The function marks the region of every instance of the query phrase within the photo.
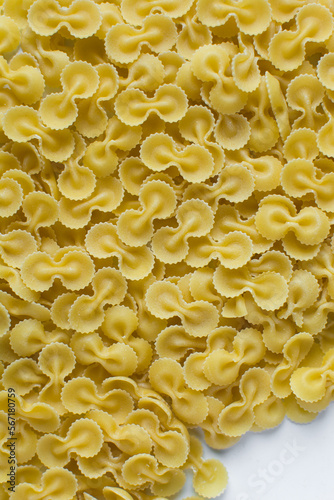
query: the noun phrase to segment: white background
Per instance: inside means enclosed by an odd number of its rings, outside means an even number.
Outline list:
[[[290,421],[286,418],[277,428],[259,433],[248,432],[238,443],[229,449],[220,451],[212,450],[204,444],[204,458],[218,458],[226,466],[229,476],[228,485],[224,493],[215,499],[220,500],[334,500],[334,402],[327,409],[319,414],[313,422],[306,424],[297,424]],[[191,478],[178,498],[184,498],[195,494],[191,486]]]

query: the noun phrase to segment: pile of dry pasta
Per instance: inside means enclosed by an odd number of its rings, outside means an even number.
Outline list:
[[[328,0],[2,0],[0,20],[0,416],[0,500],[145,500],[168,497],[182,490],[188,469],[192,473],[195,498],[219,496],[227,486],[227,470],[215,459],[203,460],[201,443],[191,429],[200,428],[209,447],[222,450],[235,444],[245,432],[277,427],[286,415],[300,424],[312,421],[334,398],[334,4]],[[15,466],[10,470],[8,395],[15,399]]]

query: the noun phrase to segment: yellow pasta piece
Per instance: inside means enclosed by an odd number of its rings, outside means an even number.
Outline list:
[[[29,358],[21,358],[9,364],[4,371],[2,378],[2,382],[5,388],[13,387],[17,395],[23,396],[29,393],[35,387],[41,388],[46,382],[46,378],[39,369],[37,362]]]
[[[321,58],[318,63],[317,67],[317,71],[318,77],[321,83],[328,89],[333,91],[334,89],[332,70],[331,70],[333,63],[333,54],[334,53],[330,52],[321,57]]]
[[[64,162],[64,168],[57,179],[57,185],[61,194],[72,200],[81,200],[91,195],[96,185],[96,179],[94,173],[88,168],[79,164],[79,162],[82,158],[86,149],[84,141],[79,134],[75,134],[75,149],[72,155],[68,160]]]
[[[38,456],[44,465],[48,467],[62,467],[67,464],[71,456],[76,455],[88,458],[97,454],[102,446],[103,440],[102,432],[98,424],[91,420],[86,418],[81,418],[74,422],[69,429],[65,437],[61,437],[57,435],[51,434],[44,435],[38,440],[37,449]]]
[[[190,455],[186,465],[186,466],[194,470],[193,483],[194,490],[200,495],[202,495],[207,498],[212,498],[217,496],[225,490],[227,484],[228,476],[226,469],[218,460],[214,459],[203,460],[202,456],[202,447],[200,441],[195,436],[191,436],[190,449]]]
[[[324,99],[324,89],[319,80],[313,75],[303,75],[296,76],[290,83],[287,89],[286,96],[289,106],[296,111],[301,112],[301,116],[295,119],[293,124],[293,128],[309,128],[318,131],[321,126],[324,125],[326,118],[324,114],[316,110]]]
[[[211,231],[211,235],[215,240],[219,241],[232,232],[236,231],[244,233],[252,240],[253,253],[262,253],[268,250],[272,246],[272,242],[261,235],[257,230],[255,224],[255,219],[254,215],[246,219],[242,218],[235,206],[224,204],[219,204],[215,217],[215,222],[212,230]]]
[[[232,64],[232,72],[234,80],[237,86],[244,92],[252,92],[257,88],[260,83],[261,79],[260,71],[257,64],[259,58],[255,56],[255,53],[251,37],[240,33],[238,35],[238,40],[240,52],[233,57]]]
[[[87,417],[91,419],[99,425],[103,433],[104,441],[112,443],[121,451],[129,455],[133,455],[143,453],[150,453],[152,446],[152,440],[149,434],[145,428],[137,424],[133,423],[118,424],[112,416],[105,412],[100,410],[91,410],[87,413]],[[83,464],[79,462],[79,466]]]
[[[36,252],[29,255],[25,260],[21,268],[21,276],[31,289],[37,291],[43,291],[49,289],[52,285],[54,278],[59,277],[66,288],[72,290],[78,290],[88,285],[94,274],[94,265],[90,257],[84,252],[69,247],[58,251],[53,257],[44,252]]]
[[[172,18],[177,18],[182,16],[187,13],[193,3],[193,0],[186,0],[180,6],[176,0],[141,0],[138,2],[135,0],[123,0],[121,3],[121,11],[124,18],[128,23],[135,25],[140,25],[144,20],[152,11],[156,12],[160,12],[165,14]]]
[[[250,129],[251,129],[248,145],[251,150],[255,152],[260,153],[267,151],[274,147],[279,137],[279,129],[275,119],[271,115],[271,105],[270,96],[266,84],[266,79],[262,75],[260,85],[250,95],[247,102],[247,110],[253,115],[249,120]]]
[[[186,259],[186,262],[193,267],[201,267],[207,265],[214,259],[218,259],[224,267],[232,269],[240,267],[246,264],[251,257],[253,252],[253,247],[250,237],[239,231],[234,231],[215,241],[210,235],[192,240],[189,249]]]
[[[189,440],[186,440],[183,434],[173,430],[165,430],[161,427],[161,423],[157,415],[151,411],[146,409],[137,409],[129,415],[126,421],[129,424],[135,425],[147,432],[153,443],[154,455],[161,464],[167,467],[176,468],[180,468],[185,462],[188,456],[189,450]]]
[[[35,319],[24,319],[15,325],[10,332],[10,343],[13,350],[20,356],[30,356],[38,352],[45,346],[54,342],[59,342],[68,343],[68,336],[62,330],[55,330],[50,332],[45,330],[42,322]]]
[[[206,345],[205,339],[191,336],[191,335],[187,333],[183,327],[175,325],[166,328],[159,333],[155,343],[155,347],[159,357],[167,357],[178,361],[182,358],[189,352],[193,350],[204,349]]]
[[[116,114],[121,121],[127,125],[134,126],[142,124],[149,116],[153,112],[164,121],[168,123],[172,123],[181,119],[185,114],[187,107],[187,97],[183,90],[179,87],[173,84],[164,84],[157,89],[153,97],[147,97],[140,89],[126,89],[118,95],[115,101],[115,110]]]
[[[333,299],[329,296],[328,291],[328,286],[325,285],[316,301],[307,309],[303,311],[303,317],[302,330],[312,334],[313,335],[320,333],[323,330],[327,323],[329,314],[331,314],[334,310],[334,303]]]
[[[99,80],[99,85],[94,94],[88,100],[81,100],[77,103],[78,115],[75,124],[77,130],[86,137],[97,137],[106,129],[108,118],[107,113],[103,108],[101,104],[104,103],[108,104],[115,95],[118,87],[118,75],[114,66],[110,64],[98,64],[95,68],[98,74]],[[89,74],[85,74],[86,78]]]
[[[5,307],[1,302],[0,305],[0,320],[1,318],[0,325],[0,337],[4,336],[8,331],[10,327],[11,321],[11,319],[9,313]]]
[[[214,161],[214,167],[211,175],[215,175],[219,173],[224,164],[224,151],[218,144],[210,140],[214,128],[215,122],[212,112],[207,108],[203,106],[189,106],[189,107],[184,116],[179,122],[178,127],[183,138],[206,148],[211,155]]]
[[[176,166],[183,178],[189,182],[201,182],[207,179],[212,174],[214,166],[213,158],[210,154],[203,146],[197,145],[189,145],[182,149],[178,147],[169,135],[160,133],[161,134],[153,134],[146,138],[141,147],[141,159],[145,165],[154,171],[161,171],[171,166]]]
[[[215,210],[218,208],[220,200],[224,199],[231,202],[240,202],[245,200],[250,197],[254,189],[254,180],[252,175],[247,168],[241,165],[233,165],[224,167],[221,171],[216,182],[212,185],[204,183],[191,185],[186,188],[184,195],[186,199],[198,198],[209,204]]]
[[[106,36],[105,41],[105,46],[108,57],[112,60],[122,63],[130,63],[136,60],[139,56],[143,46],[147,46],[154,52],[158,53],[171,49],[175,43],[177,35],[176,27],[173,21],[165,15],[161,14],[153,14],[148,16],[143,20],[142,27],[136,28],[130,25],[122,23],[117,24],[111,27]]]
[[[63,28],[62,33],[67,32],[72,36],[79,38],[86,38],[93,35],[98,29],[101,23],[101,14],[96,4],[90,0],[75,0],[64,7],[56,0],[35,0],[29,9],[27,18],[30,27],[37,35],[46,36],[52,35]]]
[[[69,312],[69,321],[73,328],[79,332],[84,333],[92,331],[102,324],[104,317],[104,307],[108,304],[114,305],[120,303],[124,298],[126,292],[127,286],[126,280],[118,270],[109,267],[105,267],[97,271],[92,281],[93,295],[82,295],[76,298]]]
[[[192,389],[186,387],[181,365],[177,361],[166,358],[155,360],[149,369],[150,382],[152,386],[157,392],[168,395],[172,401],[172,407],[177,417],[185,422],[193,424],[198,424],[204,420],[208,412],[208,404],[204,395]]]
[[[99,4],[99,9],[102,19],[101,24],[98,30],[96,31],[95,36],[103,40],[104,40],[107,34],[111,27],[119,23],[124,22],[120,9],[116,1],[112,4],[105,2],[95,2]]]
[[[320,367],[302,367],[295,370],[291,377],[290,383],[292,390],[297,397],[303,401],[312,403],[318,401],[324,397],[326,393],[327,381],[332,382],[333,374],[333,358],[334,350],[330,349],[324,356]]]
[[[254,407],[263,402],[267,399],[270,393],[270,376],[264,369],[255,367],[247,370],[241,378],[239,387],[241,398],[225,407],[218,416],[218,424],[222,432],[230,436],[239,436],[246,432],[250,429],[254,421]]]
[[[332,136],[334,124],[334,106],[332,101],[328,100],[324,100],[322,105],[325,112],[328,118],[328,120],[320,129],[318,133],[317,139],[317,143],[320,150],[323,154],[332,157],[334,156],[334,150],[332,142]]]
[[[101,325],[101,329],[108,338],[117,342],[121,342],[129,346],[135,351],[137,358],[137,364],[136,371],[141,372],[148,368],[153,354],[151,345],[148,341],[135,335],[136,334],[139,323],[136,313],[128,307],[121,305],[115,305],[117,306],[112,306],[106,310],[105,318],[103,324]]]
[[[74,474],[65,468],[53,467],[44,472],[38,484],[25,482],[19,483],[12,495],[13,500],[19,500],[23,497],[29,498],[32,500],[37,500],[44,497],[47,498],[47,496],[51,497],[55,500],[71,500],[75,494],[77,489],[77,482]]]
[[[153,482],[152,489],[153,493],[160,496],[168,495],[172,495],[178,492],[184,485],[186,477],[183,471],[181,470],[170,469],[164,466],[158,464],[157,460],[152,455],[146,454],[139,454],[127,459],[122,468],[122,474],[126,482],[131,485],[132,489],[135,486],[147,485]]]
[[[114,116],[108,122],[105,129],[105,138],[101,141],[94,141],[90,143],[85,152],[83,159],[83,164],[92,170],[97,177],[105,177],[113,173],[117,166],[119,158],[116,152],[117,150],[128,151],[137,145],[141,138],[142,130],[140,126],[131,127],[121,122],[118,118]]]
[[[130,376],[136,371],[137,363],[137,356],[134,350],[130,346],[120,342],[116,342],[107,347],[102,340],[98,333],[86,333],[84,334],[76,332],[71,339],[71,346],[76,356],[76,358],[82,365],[89,365],[93,363],[99,363],[111,376]]]
[[[118,219],[117,224],[117,231],[119,236],[124,243],[131,246],[141,246],[145,244],[152,238],[154,230],[153,223],[153,219],[166,219],[173,213],[176,207],[176,197],[173,188],[165,182],[158,180],[153,180],[144,184],[141,189],[139,195],[139,199],[141,206],[140,210],[130,209],[123,212]]]
[[[280,84],[279,80],[269,72],[267,71],[265,75],[267,90],[273,113],[275,117],[282,139],[285,140],[290,133],[291,129],[289,118],[289,112],[286,100],[283,94]]]
[[[310,334],[302,332],[295,335],[285,343],[283,350],[284,359],[275,369],[271,378],[271,384],[273,392],[275,395],[283,399],[291,394],[290,379],[293,374],[312,347],[313,339]]]
[[[147,306],[150,312],[160,319],[168,319],[178,315],[181,320],[186,332],[196,337],[200,337],[208,335],[218,324],[218,312],[214,305],[202,300],[188,303],[183,299],[181,292],[177,285],[166,281],[158,281],[151,284],[146,294],[145,298]]]
[[[7,63],[3,56],[0,56],[0,72],[2,85],[4,85],[11,90],[20,103],[27,104],[33,104],[41,98],[44,90],[44,79],[39,69],[26,65],[16,69],[13,68],[12,65]]]
[[[20,396],[16,394],[15,398],[16,402],[16,413],[17,417],[25,421],[35,430],[42,432],[50,432],[54,431],[58,428],[60,421],[59,416],[55,409],[49,404],[37,402],[35,403],[31,403]],[[7,391],[0,391],[0,410],[4,411],[7,403]]]
[[[50,380],[39,392],[39,401],[50,403],[57,411],[59,415],[66,413],[66,410],[63,405],[60,398],[61,391],[65,383],[65,379],[74,369],[76,361],[74,353],[68,345],[58,342],[54,342],[43,348],[39,355],[38,364],[41,370]]]
[[[237,333],[233,341],[233,347],[231,351],[227,351],[223,349],[218,348],[209,353],[205,360],[203,368],[206,377],[214,384],[225,386],[231,384],[237,379],[240,370],[243,365],[254,365],[263,358],[265,351],[265,347],[263,343],[261,333],[257,330],[252,328],[244,329]]]
[[[194,75],[191,68],[191,61],[187,61],[180,67],[177,73],[176,78],[176,84],[184,90],[188,98],[196,102],[201,101],[201,94],[202,82],[197,78]]]
[[[203,200],[188,200],[180,205],[176,213],[176,218],[179,225],[175,228],[163,227],[156,232],[152,239],[152,248],[156,257],[165,263],[174,263],[179,262],[185,258],[189,250],[188,237],[199,237],[208,234],[213,225],[214,217],[211,209]]]
[[[15,106],[7,111],[4,117],[3,125],[5,134],[12,140],[18,142],[26,142],[35,138],[39,139],[38,140],[41,153],[48,159],[55,161],[63,161],[70,157],[74,148],[74,141],[72,133],[68,130],[53,130],[44,126],[41,121],[37,112],[32,108],[25,106]]]
[[[295,0],[291,1],[285,0],[268,0],[271,8],[271,13],[274,20],[281,23],[284,23],[288,21],[293,18],[300,8],[306,3],[305,0]]]
[[[138,247],[131,247],[124,244],[118,236],[116,226],[109,223],[101,223],[93,226],[88,232],[86,236],[85,243],[87,250],[92,256],[105,259],[115,255],[118,259],[120,272],[128,279],[141,279],[148,275],[152,269],[154,262],[154,258],[152,252],[146,246]]]
[[[254,407],[254,416],[255,418],[252,430],[256,431],[255,427],[256,425],[261,432],[264,429],[269,429],[278,426],[283,420],[285,416],[286,412],[284,402],[273,394],[272,394],[262,403]]]
[[[108,391],[98,392],[96,385],[91,379],[83,377],[76,377],[67,382],[62,390],[61,398],[66,409],[72,413],[77,414],[85,413],[92,409],[103,410],[113,415],[114,419],[119,423],[123,422],[126,417],[133,409],[133,401],[131,397],[125,390],[119,389],[112,389]]]
[[[23,192],[20,184],[13,179],[7,178],[1,178],[0,181],[1,198],[0,199],[0,217],[9,217],[13,215],[18,211],[21,206],[23,199]]]
[[[334,265],[333,254],[332,250],[329,245],[323,244],[319,252],[316,257],[315,257],[303,266],[314,275],[317,279],[325,278],[328,283],[327,288],[329,296],[334,300]],[[310,306],[313,304],[309,304]]]
[[[310,192],[313,193],[317,204],[322,210],[330,212],[334,210],[334,205],[330,202],[332,201],[331,194],[333,190],[332,185],[334,186],[334,176],[330,173],[324,175],[314,166],[313,161],[301,159],[295,159],[287,163],[282,171],[282,177],[281,182],[284,189],[287,194],[295,198],[300,197]]]
[[[269,195],[262,200],[256,215],[255,220],[256,226],[262,236],[272,240],[277,240],[285,237],[288,232],[292,231],[298,240],[302,243],[308,245],[314,245],[323,241],[328,234],[330,225],[327,216],[319,209],[315,207],[307,207],[303,208],[297,213],[296,207],[289,198],[279,195]]]
[[[307,160],[312,161],[319,155],[319,149],[317,143],[317,135],[315,131],[307,128],[300,128],[291,132],[284,142],[284,156],[288,162],[294,159],[303,159]]]
[[[286,279],[279,273],[279,270],[273,271],[272,270],[256,273],[252,273],[252,260],[248,264],[236,270],[225,269],[223,266],[219,266],[215,272],[214,279],[214,284],[219,293],[223,296],[232,299],[236,301],[229,301],[224,307],[225,315],[230,308],[231,304],[235,302],[235,307],[240,307],[245,311],[242,316],[246,314],[243,294],[249,292],[258,306],[267,311],[275,310],[283,305],[288,295],[288,288]]]
[[[212,42],[212,35],[209,28],[198,21],[195,5],[193,4],[189,11],[185,14],[181,31],[178,36],[176,43],[177,52],[186,59],[190,59],[195,51],[201,46],[209,44]]]
[[[207,45],[199,48],[193,55],[191,61],[191,68],[195,77],[204,82],[203,90],[212,107],[220,113],[229,114],[239,111],[243,108],[247,100],[247,94],[240,90],[236,85],[234,80],[230,74],[231,56],[234,55],[230,45]]]
[[[107,178],[97,180],[95,189],[93,191],[87,198],[80,200],[73,200],[62,197],[59,203],[59,220],[67,227],[73,229],[78,229],[83,227],[90,222],[92,216],[92,212],[96,211],[110,213],[121,203],[123,196],[123,189],[119,180],[111,176],[105,177]]]
[[[280,70],[289,71],[296,69],[301,65],[305,57],[305,44],[310,41],[315,42],[323,42],[331,35],[333,28],[333,20],[331,12],[325,6],[317,4],[305,4],[297,11],[296,18],[296,29],[291,31],[287,30],[283,30],[276,34],[272,39],[269,46],[269,53],[271,62]]]
[[[0,259],[0,277],[7,282],[10,288],[16,295],[22,299],[30,301],[34,301],[38,300],[39,296],[36,292],[27,287],[22,278],[20,274],[19,270],[11,268],[11,267],[3,264]]]
[[[75,101],[77,99],[86,99],[92,96],[98,88],[99,82],[99,76],[97,72],[89,63],[82,61],[74,61],[65,66],[61,74],[61,80],[63,91],[59,93],[50,94],[43,99],[40,105],[39,113],[43,122],[46,126],[56,130],[60,129],[64,129],[70,126],[77,118],[78,110]]]
[[[236,113],[232,114],[226,114],[220,115],[215,128],[215,136],[218,143],[223,147],[228,150],[237,150],[244,146],[248,141],[250,137],[250,126],[247,119],[243,115]]]
[[[218,426],[218,416],[224,407],[224,404],[220,400],[215,398],[211,396],[207,396],[207,400],[209,405],[209,410],[208,414],[206,418],[200,425],[204,432],[204,437],[205,441],[211,448],[219,450],[228,448],[228,447],[232,446],[240,440],[240,437],[235,437],[227,436],[221,432]]]
[[[199,0],[197,7],[198,16],[200,21],[204,24],[211,27],[220,26],[224,25],[228,20],[230,16],[234,17],[239,28],[244,34],[254,35],[261,33],[268,27],[271,19],[271,11],[268,2],[265,0],[258,0],[255,2],[251,2],[247,0],[243,0],[239,3],[236,3],[232,0],[228,0],[228,2],[220,0],[215,0],[209,5],[203,0]]]
[[[58,86],[60,82],[60,76],[63,69],[69,62],[69,57],[63,50],[51,50],[50,41],[47,37],[39,37],[32,31],[28,29],[25,29],[22,35],[21,45],[22,49],[33,55],[33,56],[37,61],[41,72],[47,85],[54,87]]]
[[[209,388],[212,384],[212,381],[206,376],[205,371],[206,360],[216,349],[232,349],[232,341],[237,332],[234,328],[221,326],[215,329],[209,334],[206,340],[206,348],[201,350],[201,352],[192,352],[187,358],[184,363],[184,374],[187,385],[193,389],[202,391]]]
[[[19,45],[21,36],[18,25],[9,17],[2,15],[0,17],[0,30],[1,36],[0,51],[1,53],[10,52],[16,49]]]
[[[299,269],[294,271],[290,282],[289,283],[289,292],[286,307],[281,310],[278,314],[278,318],[285,318],[292,317],[297,326],[301,327],[303,320],[302,314],[304,310],[313,305],[319,295],[320,287],[318,282],[312,273],[301,269]]]

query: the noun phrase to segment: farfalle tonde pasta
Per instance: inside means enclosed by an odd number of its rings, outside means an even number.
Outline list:
[[[241,440],[244,433],[277,427],[286,416],[297,423],[309,423],[334,400],[333,353],[334,284],[333,229],[334,155],[333,10],[327,1],[235,0],[114,0],[2,0],[0,11],[0,498],[6,500],[38,499],[71,500],[152,500],[181,494],[188,470],[192,473],[193,499],[214,498],[225,491],[229,474],[217,459],[204,460],[202,446],[193,429],[198,426],[210,448],[224,450]],[[15,393],[16,490],[8,489],[7,408],[9,390]]]

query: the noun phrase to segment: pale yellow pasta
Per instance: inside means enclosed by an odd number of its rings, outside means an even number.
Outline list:
[[[218,312],[215,306],[205,301],[195,301],[188,303],[183,299],[181,292],[177,285],[167,281],[158,281],[152,284],[147,291],[145,299],[149,311],[158,318],[163,319],[167,319],[176,316],[180,317],[186,332],[196,337],[200,337],[206,335],[218,325]]]
[[[175,43],[177,35],[176,27],[173,21],[165,15],[161,14],[152,14],[144,18],[141,28],[134,28],[133,26],[123,23],[119,23],[111,27],[106,36],[105,41],[106,51],[109,58],[120,63],[130,63],[136,60],[139,56],[143,45],[147,45],[152,51],[159,53],[171,49]]]
[[[43,252],[35,252],[30,254],[24,261],[21,268],[21,275],[23,279],[32,290],[41,291],[49,289],[55,277],[59,277],[66,288],[72,290],[78,290],[87,286],[93,277],[94,273],[94,266],[92,261],[88,255],[81,251],[69,248],[60,250],[53,256]]]
[[[37,484],[25,482],[23,482],[17,486],[14,493],[11,495],[14,500],[18,500],[24,496],[31,498],[31,500],[37,500],[43,496],[49,495],[56,500],[71,500],[77,489],[77,482],[73,473],[66,469],[56,467],[52,467],[44,472],[40,480]]]
[[[104,319],[104,307],[109,304],[113,305],[121,303],[124,298],[127,287],[127,283],[125,279],[119,271],[113,268],[107,267],[99,269],[96,273],[92,281],[93,295],[81,295],[75,299],[69,311],[69,320],[72,328],[80,332],[85,333],[90,331],[94,331],[97,327],[101,325]]]
[[[175,216],[178,224],[177,228],[169,228],[165,227],[157,230],[152,239],[152,249],[157,258],[162,262],[171,264],[179,262],[186,258],[189,251],[189,245],[188,238],[205,236],[212,228],[214,220],[214,215],[211,209],[203,200],[188,200],[181,204],[178,209]]]
[[[97,180],[95,189],[92,192],[86,199],[74,200],[62,197],[59,203],[59,219],[62,224],[71,229],[78,229],[84,227],[90,220],[94,211],[110,213],[121,203],[123,196],[123,189],[119,180],[111,176],[105,177],[107,178]],[[109,195],[113,192],[113,196]]]
[[[160,133],[161,134],[153,134],[146,138],[141,147],[141,159],[145,165],[154,171],[161,171],[166,169],[171,166],[176,166],[183,178],[189,182],[200,182],[205,180],[212,174],[214,166],[214,162],[212,157],[209,152],[203,146],[197,145],[189,145],[182,149],[176,147],[175,143],[169,135]]]
[[[231,46],[227,48],[223,43],[222,45],[207,45],[199,48],[193,55],[191,59],[191,69],[196,78],[203,82],[202,91],[202,96],[207,99],[212,107],[220,113],[231,114],[241,110],[247,101],[247,94],[239,89],[230,73],[231,58],[235,55],[236,51]]]
[[[223,386],[228,385],[235,381],[239,375],[239,371],[243,365],[254,365],[263,358],[265,351],[265,347],[263,343],[261,333],[255,329],[244,329],[237,333],[233,340],[233,345],[232,350],[228,350],[218,348],[209,353],[205,360],[203,368],[206,376],[212,383]]]
[[[232,202],[240,202],[249,198],[254,189],[254,180],[252,175],[247,168],[241,165],[231,165],[225,167],[218,176],[218,178],[215,184],[209,184],[203,183],[190,185],[185,191],[184,195],[186,199],[198,198],[206,202],[216,210],[219,205],[219,201],[223,199]]]
[[[72,153],[74,148],[74,141],[72,133],[68,130],[53,130],[44,126],[41,121],[37,112],[32,108],[24,106],[15,106],[8,110],[4,117],[3,125],[5,134],[12,140],[19,142],[25,142],[37,138],[39,143],[40,151],[47,159],[55,161],[67,160]]]
[[[214,166],[212,175],[216,175],[224,165],[224,152],[221,146],[210,139],[214,130],[214,122],[215,124],[213,113],[207,108],[203,106],[189,106],[184,117],[179,121],[179,130],[183,138],[194,143],[205,147],[211,155],[214,161]]]
[[[0,17],[0,28],[1,38],[0,51],[1,53],[10,52],[16,49],[20,42],[20,32],[18,27],[16,23],[9,17],[2,15]]]
[[[126,89],[117,96],[115,103],[115,112],[119,119],[124,123],[131,126],[140,125],[146,121],[150,114],[154,113],[163,120],[168,123],[172,123],[181,119],[185,114],[187,107],[187,98],[183,90],[179,87],[173,84],[164,84],[157,89],[153,97],[147,97],[140,89]]]
[[[244,0],[239,5],[235,5],[231,0],[224,2],[221,0],[215,0],[209,5],[203,0],[199,0],[197,9],[199,18],[203,23],[211,27],[224,25],[231,15],[235,18],[237,24],[241,32],[251,35],[255,35],[264,31],[268,26],[270,22],[270,8],[269,3],[265,0],[258,0],[255,2]]]
[[[263,402],[267,399],[270,393],[270,376],[264,369],[258,368],[249,368],[244,374],[240,380],[240,387],[239,387],[241,398],[223,409],[219,415],[218,420],[218,424],[221,430],[226,434],[233,437],[241,435],[250,428],[254,421],[254,407]]]
[[[70,35],[79,38],[86,38],[94,34],[100,26],[101,22],[101,15],[97,6],[92,0],[75,0],[64,7],[56,0],[35,0],[29,9],[27,19],[30,27],[37,35],[48,36],[52,35],[64,27]]]
[[[132,246],[142,246],[151,240],[154,231],[153,222],[154,219],[165,219],[172,215],[176,207],[176,197],[173,188],[168,184],[159,180],[153,180],[144,184],[141,189],[139,195],[139,199],[141,206],[139,210],[131,209],[125,210],[120,216],[117,222],[117,232],[121,240],[126,244]]]
[[[65,408],[72,413],[77,414],[84,413],[92,409],[102,410],[112,414],[116,421],[123,422],[126,417],[133,409],[133,401],[131,397],[126,391],[119,389],[114,389],[107,391],[98,392],[96,385],[91,379],[83,377],[76,377],[67,382],[62,390],[61,397]]]
[[[10,89],[15,97],[23,104],[32,104],[40,100],[44,91],[44,79],[39,69],[26,65],[14,69],[10,63],[9,65],[3,56],[0,56],[0,72],[2,85],[3,85]]]
[[[114,115],[106,124],[104,131],[105,136],[102,141],[98,140],[91,142],[86,149],[83,158],[83,165],[90,168],[97,177],[105,177],[113,173],[117,166],[119,158],[116,152],[117,150],[128,151],[135,147],[140,140],[142,134],[142,130],[140,126],[132,127],[123,123]]]
[[[172,407],[177,417],[191,424],[199,424],[207,416],[208,408],[206,398],[203,394],[188,388],[185,383],[181,365],[174,360],[166,358],[155,360],[150,368],[150,381],[153,388],[163,394],[167,394],[172,400]]]
[[[289,231],[292,231],[298,240],[302,243],[308,245],[314,245],[323,241],[328,234],[330,226],[327,216],[319,209],[315,207],[308,207],[302,208],[298,214],[295,206],[289,198],[279,195],[269,195],[261,201],[255,220],[256,226],[262,236],[272,240],[284,238]]]

